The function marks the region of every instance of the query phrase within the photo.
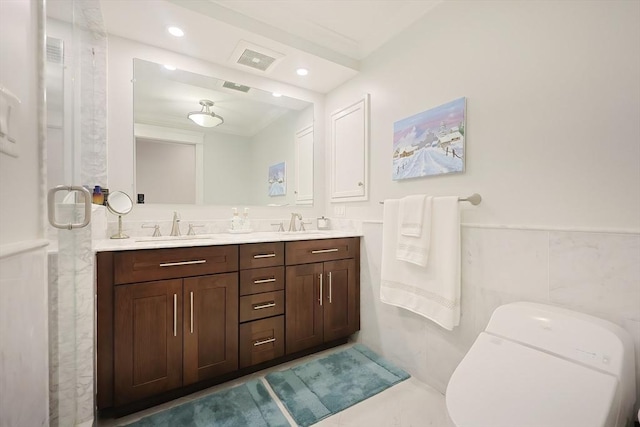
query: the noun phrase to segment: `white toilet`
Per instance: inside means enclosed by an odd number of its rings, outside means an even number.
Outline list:
[[[613,323],[581,313],[542,304],[520,302],[501,306],[495,310],[485,331],[481,333],[451,377],[446,392],[446,405],[451,419],[457,427],[619,427],[632,425],[633,409],[636,398],[633,342],[628,333]]]

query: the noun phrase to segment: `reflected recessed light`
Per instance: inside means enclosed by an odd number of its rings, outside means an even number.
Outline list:
[[[184,36],[184,31],[181,29],[177,27],[172,26],[167,29],[170,34],[176,37],[180,37]]]
[[[308,70],[305,68],[298,68],[296,71],[297,74],[301,76],[306,76],[308,74]]]
[[[172,65],[168,64],[165,64],[164,67],[166,69],[172,71],[176,70],[176,67]]]
[[[282,94],[275,92],[274,92],[271,94],[275,97],[281,97],[282,95]]]

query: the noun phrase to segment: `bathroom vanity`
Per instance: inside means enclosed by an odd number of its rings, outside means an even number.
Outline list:
[[[158,242],[147,250],[144,243],[136,245],[123,243],[97,252],[97,408],[124,413],[155,404],[286,361],[345,342],[350,335],[359,330],[359,252],[360,238],[356,236],[312,239],[303,235],[275,235],[255,239],[232,236],[220,239],[189,241],[189,247],[179,247],[181,241]]]

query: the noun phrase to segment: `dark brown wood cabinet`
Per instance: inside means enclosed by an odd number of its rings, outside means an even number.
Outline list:
[[[98,408],[118,407],[238,370],[238,300],[239,296],[238,259],[238,246],[230,245],[214,247],[146,250],[103,253],[98,254],[98,373],[97,402]]]
[[[218,376],[238,369],[238,282],[237,273],[222,274],[190,278],[184,279],[184,306],[183,339],[184,345],[183,368],[183,385],[187,385]]]
[[[359,238],[333,239],[314,241],[291,242],[286,244],[286,285],[285,289],[286,301],[286,353],[290,354],[332,341],[349,336],[359,330],[359,269],[356,260],[359,254]],[[303,263],[315,260],[324,261],[295,265],[289,263]]]
[[[284,315],[285,311],[284,278],[284,243],[280,242],[247,244],[240,246],[240,286],[241,292],[239,312],[240,318],[240,350],[239,355],[241,368],[245,368],[278,358],[284,355]]]
[[[199,247],[108,252],[97,253],[97,408],[127,413],[293,358],[338,344],[359,329],[359,237],[305,241],[256,243]]]
[[[120,286],[115,289],[115,305],[114,386],[115,405],[119,405],[170,390],[182,385],[183,346],[182,341],[182,280],[176,279]]]

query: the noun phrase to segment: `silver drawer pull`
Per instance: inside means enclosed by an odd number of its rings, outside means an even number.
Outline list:
[[[277,341],[276,340],[275,338],[271,338],[264,340],[260,341],[256,341],[252,344],[255,346],[258,346],[266,344],[273,342]]]
[[[254,280],[254,284],[259,284],[275,282],[276,280],[276,278],[274,277],[272,278],[264,279]]]
[[[268,258],[275,257],[276,255],[275,253],[271,253],[269,254],[262,254],[254,255],[253,258],[255,259]]]
[[[164,267],[177,266],[186,265],[203,264],[207,262],[206,260],[194,260],[192,261],[175,262],[161,263],[159,265],[160,267]]]
[[[331,249],[313,250],[310,252],[313,254],[329,253],[333,252],[337,252],[340,250],[337,248],[333,248]]]
[[[268,308],[275,307],[276,305],[277,304],[273,301],[272,301],[265,304],[258,305],[254,305],[253,308],[255,310],[263,309]]]

